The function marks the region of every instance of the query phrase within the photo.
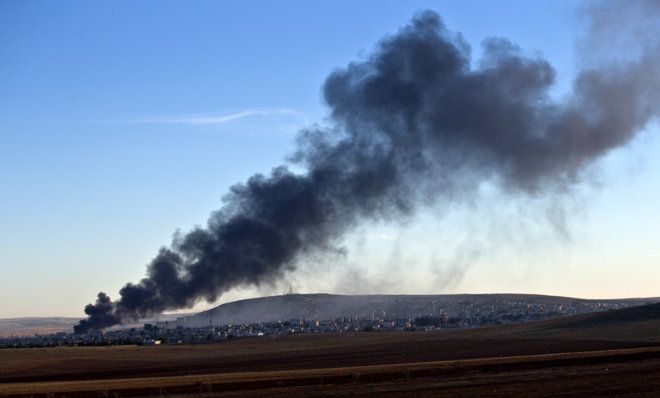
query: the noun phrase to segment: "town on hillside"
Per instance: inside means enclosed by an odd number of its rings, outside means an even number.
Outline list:
[[[575,300],[567,302],[527,302],[514,299],[500,299],[491,301],[428,302],[434,303],[431,311],[407,314],[392,314],[384,311],[349,315],[328,319],[309,319],[305,317],[257,322],[230,324],[221,324],[210,319],[205,326],[187,324],[192,317],[184,317],[174,321],[162,321],[147,323],[140,327],[118,328],[84,334],[75,334],[70,332],[25,336],[12,336],[0,338],[0,348],[17,348],[69,346],[192,344],[210,343],[242,338],[284,335],[298,333],[340,333],[401,331],[405,332],[424,331],[442,331],[508,324],[550,319],[562,316],[591,313],[643,304],[636,301],[614,300]]]

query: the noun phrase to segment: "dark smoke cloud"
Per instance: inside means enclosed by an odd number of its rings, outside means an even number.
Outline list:
[[[635,62],[585,70],[577,77],[571,97],[562,102],[553,101],[548,94],[556,75],[551,65],[543,58],[527,56],[508,40],[490,39],[485,42],[483,58],[476,68],[471,66],[469,47],[459,36],[447,31],[436,13],[428,11],[418,14],[407,27],[380,42],[371,56],[330,74],[322,90],[334,123],[331,129],[311,128],[300,133],[298,150],[291,158],[308,171],[299,175],[282,166],[274,169],[269,176],[258,174],[232,188],[222,208],[211,216],[207,227],[176,237],[170,248],[162,248],[147,269],[147,276],[139,282],[126,284],[120,291],[121,298],[112,303],[104,293],[84,310],[89,317],[76,326],[76,333],[96,329],[178,308],[189,307],[202,299],[213,301],[234,286],[255,285],[275,280],[294,267],[300,256],[331,248],[345,232],[363,220],[404,219],[421,203],[442,200],[456,200],[475,192],[481,181],[496,181],[504,191],[517,195],[542,195],[564,190],[579,182],[584,169],[607,152],[627,142],[657,115],[659,88],[656,53],[646,52]]]

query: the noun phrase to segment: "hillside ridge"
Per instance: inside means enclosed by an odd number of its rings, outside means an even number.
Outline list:
[[[594,306],[601,305],[605,308],[646,304],[658,300],[653,298],[607,299],[590,299],[534,294],[502,293],[452,294],[433,294],[429,295],[409,294],[389,294],[347,295],[323,293],[309,293],[307,294],[288,294],[246,299],[226,303],[194,315],[180,318],[178,321],[188,326],[215,324],[231,324],[283,321],[294,319],[307,319],[326,320],[341,317],[357,317],[380,316],[394,318],[407,318],[417,315],[424,315],[446,313],[457,309],[474,305],[493,306],[503,304],[522,306],[527,305],[558,308],[562,306]]]

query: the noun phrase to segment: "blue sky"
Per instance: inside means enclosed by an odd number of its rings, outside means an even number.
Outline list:
[[[439,11],[449,29],[463,33],[478,58],[480,41],[489,36],[506,36],[528,51],[547,57],[558,71],[557,97],[568,90],[577,62],[574,45],[579,29],[574,2],[484,1],[292,1],[278,2],[266,1],[69,1],[49,2],[5,0],[0,3],[0,297],[0,316],[82,315],[82,308],[101,289],[113,296],[125,282],[140,280],[144,267],[160,246],[169,242],[174,231],[204,224],[230,185],[282,163],[294,146],[295,133],[303,126],[324,122],[325,111],[319,88],[330,71],[365,56],[379,39],[406,23],[415,12],[428,8]],[[319,287],[314,266],[291,277],[300,291],[347,291],[345,277],[359,273],[369,291],[430,292],[522,291],[587,297],[660,296],[656,267],[660,258],[654,242],[658,229],[657,204],[660,197],[660,164],[656,157],[660,142],[652,130],[628,147],[611,155],[594,170],[598,184],[578,189],[568,239],[544,227],[525,226],[536,232],[504,249],[484,249],[489,254],[459,273],[461,277],[427,285],[428,259],[447,244],[459,249],[462,242],[440,239],[466,223],[474,223],[474,212],[461,209],[442,219],[421,218],[407,227],[367,226],[346,238],[350,253],[333,285]],[[380,274],[383,264],[392,262],[424,263],[417,274],[395,286]],[[500,213],[503,220],[518,214],[494,199],[480,206]],[[279,285],[258,290],[247,288],[228,293],[225,299],[278,291]],[[443,277],[451,267],[441,261],[432,273]],[[432,222],[436,238],[418,239]]]

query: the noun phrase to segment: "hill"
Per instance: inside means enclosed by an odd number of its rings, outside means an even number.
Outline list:
[[[657,300],[653,299],[641,299],[591,300],[557,296],[522,294],[463,294],[441,295],[346,295],[324,294],[290,294],[243,300],[227,303],[206,311],[178,320],[188,326],[197,326],[208,325],[210,321],[215,324],[236,324],[291,320],[296,319],[328,320],[343,317],[368,317],[409,318],[414,316],[458,312],[478,306],[489,306],[493,308],[500,306],[516,306],[520,308],[531,305],[543,312],[562,311],[560,315],[568,315],[600,309],[614,308],[645,304]]]
[[[588,314],[577,315],[563,318],[517,325],[513,325],[504,329],[486,328],[480,333],[492,333],[504,337],[524,336],[530,338],[576,339],[587,340],[612,341],[660,342],[660,303],[652,304]]]

